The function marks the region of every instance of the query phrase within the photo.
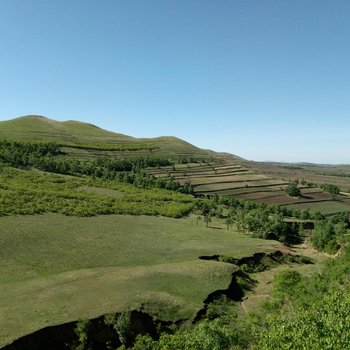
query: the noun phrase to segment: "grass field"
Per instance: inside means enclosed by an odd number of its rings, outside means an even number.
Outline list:
[[[301,210],[311,209],[309,210],[312,212],[320,211],[323,214],[334,214],[340,212],[350,212],[350,205],[347,204],[343,202],[335,201],[324,201],[320,202],[305,203],[295,204],[291,204],[287,206],[290,207]]]
[[[33,216],[9,216],[0,218],[0,234],[2,238],[2,248],[0,252],[0,346],[12,341],[13,339],[49,325],[61,323],[80,318],[90,318],[105,313],[143,306],[145,310],[154,315],[167,319],[191,318],[202,307],[202,303],[208,294],[215,290],[227,288],[235,265],[197,259],[201,255],[224,254],[237,257],[248,256],[255,252],[277,250],[280,246],[276,241],[265,241],[232,231],[225,231],[223,227],[209,228],[195,225],[195,218],[181,219],[172,219],[160,217],[130,216],[100,216],[89,218],[66,217],[56,214],[46,214]]]

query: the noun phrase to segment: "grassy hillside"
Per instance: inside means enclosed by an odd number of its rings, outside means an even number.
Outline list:
[[[75,121],[68,121],[60,122],[41,116],[25,116],[16,119],[0,122],[0,139],[3,138],[22,141],[46,141],[55,142],[64,145],[64,149],[69,155],[80,158],[90,158],[98,156],[109,156],[113,157],[124,156],[141,156],[188,157],[197,157],[207,159],[211,158],[211,154],[175,137],[142,138],[136,138],[108,131],[91,124]]]
[[[76,121],[68,121],[60,122],[41,116],[25,116],[10,120],[0,122],[0,137],[6,137],[10,139],[23,140],[32,140],[55,141],[60,143],[65,142],[80,143],[85,142],[108,143],[113,143],[127,141],[133,141],[134,138],[124,135],[110,132],[97,127],[93,125]]]

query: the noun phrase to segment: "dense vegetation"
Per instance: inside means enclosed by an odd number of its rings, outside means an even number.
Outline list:
[[[38,214],[46,212],[59,213],[66,215],[83,216],[90,216],[106,214],[161,215],[171,217],[181,217],[189,213],[193,206],[193,198],[187,195],[160,189],[139,189],[132,185],[101,179],[69,177],[32,171],[15,169],[0,165],[0,215],[8,215],[12,214],[29,215]],[[102,189],[110,189],[106,194]]]
[[[177,191],[185,193],[193,193],[193,188],[188,182],[182,186],[171,177],[163,178],[156,178],[142,170],[148,167],[155,167],[173,165],[172,161],[162,158],[157,158],[141,157],[112,159],[107,157],[99,158],[92,160],[80,160],[75,158],[57,157],[64,154],[61,150],[59,145],[52,143],[37,143],[10,141],[5,140],[0,142],[0,160],[12,166],[21,168],[32,167],[45,171],[68,175],[86,175],[95,178],[99,178],[129,183],[142,188],[160,188]]]
[[[332,254],[336,253],[340,249],[341,244],[344,240],[345,236],[349,231],[349,222],[347,213],[341,213],[325,219],[315,221],[315,225],[313,233],[310,240],[313,246],[317,249]]]

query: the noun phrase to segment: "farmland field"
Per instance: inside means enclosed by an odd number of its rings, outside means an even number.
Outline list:
[[[348,165],[339,166],[335,165],[332,166],[328,165],[326,166],[310,164],[292,164],[270,163],[253,162],[245,161],[241,161],[242,166],[247,167],[257,172],[268,176],[280,178],[293,181],[296,180],[303,180],[307,182],[311,182],[316,185],[320,185],[326,183],[330,183],[339,186],[342,191],[346,192],[350,192],[350,166]]]
[[[299,209],[309,209],[313,211],[317,211],[319,207],[323,208],[329,208],[331,213],[338,209],[341,211],[346,208],[344,200],[344,196],[338,198],[344,204],[334,205],[333,203],[320,205],[319,202],[325,201],[329,201],[333,202],[333,196],[320,188],[315,186],[311,187],[305,184],[299,186],[302,194],[300,198],[291,197],[286,194],[285,189],[289,182],[285,180],[281,180],[282,176],[277,177],[267,172],[263,175],[257,171],[256,172],[249,169],[249,162],[239,161],[235,163],[230,162],[226,159],[220,162],[200,163],[194,163],[178,165],[174,167],[161,167],[157,169],[148,169],[149,173],[157,177],[168,177],[170,176],[181,184],[188,183],[193,185],[195,194],[199,194],[211,196],[215,194],[222,195],[232,196],[239,199],[272,205],[305,204],[296,207]],[[285,172],[278,175],[286,175],[286,168]],[[324,211],[328,213],[327,209]]]
[[[209,194],[217,193],[220,194],[233,194],[232,190],[236,190],[235,194],[245,193],[247,189],[256,188],[258,192],[260,188],[264,188],[271,189],[271,186],[282,186],[286,185],[286,182],[255,173],[239,165],[225,162],[226,163],[214,163],[209,164],[188,164],[185,166],[177,167],[164,167],[154,170],[150,169],[149,172],[155,176],[172,176],[173,178],[181,183],[189,182],[193,185],[196,193]]]
[[[343,202],[335,201],[324,201],[320,202],[314,202],[310,205],[309,203],[291,204],[287,206],[290,207],[301,210],[311,209],[309,210],[312,212],[320,211],[323,214],[332,214],[345,211],[346,212],[350,212],[350,205],[347,204]]]

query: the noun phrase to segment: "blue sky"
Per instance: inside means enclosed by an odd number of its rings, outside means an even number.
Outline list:
[[[40,114],[59,120],[73,119],[90,122],[107,129],[135,136],[150,137],[164,135],[175,135],[201,147],[230,152],[253,160],[304,161],[327,163],[350,163],[349,113],[350,109],[350,1],[294,0],[211,0],[83,0],[1,0],[0,6],[0,121],[28,114]]]

